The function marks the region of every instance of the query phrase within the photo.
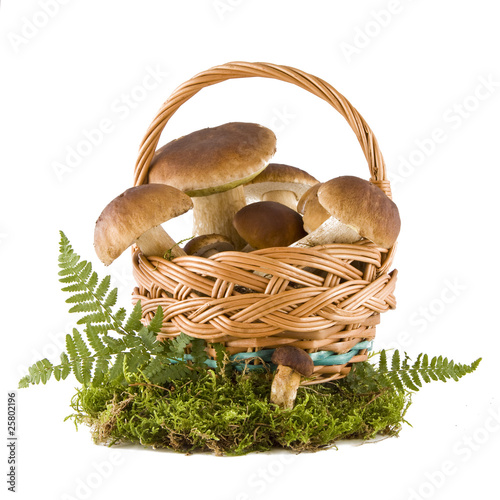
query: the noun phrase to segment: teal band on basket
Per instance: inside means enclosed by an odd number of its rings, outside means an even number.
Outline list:
[[[331,351],[321,351],[313,353],[309,353],[315,365],[323,366],[342,365],[347,363],[363,349],[371,350],[373,345],[373,341],[363,341],[358,343],[355,347],[345,353],[339,354],[332,353]],[[249,370],[262,370],[266,368],[262,365],[255,365],[247,363],[250,359],[258,358],[265,363],[267,367],[272,371],[276,369],[276,365],[270,362],[274,349],[266,349],[258,351],[239,353],[230,356],[230,361],[234,364],[236,369],[240,371],[244,369]],[[217,364],[215,360],[206,360],[205,363],[211,368],[216,368]],[[192,356],[186,353],[185,360],[191,360]]]

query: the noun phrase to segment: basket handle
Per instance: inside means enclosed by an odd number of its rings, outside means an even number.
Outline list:
[[[242,62],[230,62],[201,72],[177,88],[169,98],[162,106],[148,129],[140,147],[139,156],[134,169],[134,185],[139,185],[144,183],[147,177],[148,170],[163,130],[168,121],[179,107],[203,88],[231,79],[251,77],[262,77],[275,79],[294,84],[308,91],[324,100],[335,108],[347,121],[356,135],[367,161],[371,176],[370,181],[382,189],[391,198],[390,184],[387,178],[384,160],[376,139],[372,131],[357,110],[334,88],[322,79],[291,67],[259,62],[254,63]]]

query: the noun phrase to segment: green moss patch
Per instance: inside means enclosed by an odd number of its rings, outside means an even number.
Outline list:
[[[74,413],[70,417],[78,424],[90,425],[94,442],[111,445],[122,443],[139,443],[144,446],[169,449],[181,452],[210,451],[218,455],[239,455],[278,448],[294,451],[315,451],[334,446],[339,439],[368,439],[380,435],[396,436],[405,420],[404,416],[410,403],[410,393],[398,391],[391,387],[365,381],[358,375],[327,384],[300,387],[293,410],[283,410],[269,402],[271,379],[268,374],[260,373],[223,375],[209,370],[194,380],[174,382],[165,387],[157,386],[139,380],[126,386],[117,383],[79,388],[71,403]]]

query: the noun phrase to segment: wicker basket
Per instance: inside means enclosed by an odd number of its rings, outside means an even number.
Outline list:
[[[394,291],[397,271],[389,272],[396,246],[388,250],[378,247],[366,239],[354,244],[333,244],[307,248],[280,247],[250,252],[223,252],[208,258],[189,256],[176,258],[171,261],[158,257],[145,257],[135,246],[133,250],[133,273],[138,286],[133,292],[133,301],[141,300],[145,323],[149,321],[160,304],[164,310],[164,322],[159,338],[172,338],[183,332],[193,337],[224,344],[233,359],[240,358],[250,367],[269,360],[273,350],[280,345],[294,345],[309,352],[315,364],[314,376],[304,384],[321,383],[344,377],[350,370],[353,363],[365,361],[382,313],[395,307]],[[293,68],[265,63],[234,62],[212,68],[197,75],[179,87],[163,105],[148,130],[142,143],[134,175],[134,185],[147,183],[148,170],[164,127],[178,108],[203,88],[230,79],[252,77],[270,78],[294,84],[316,95],[334,107],[347,121],[356,135],[367,160],[371,183],[379,187],[391,198],[391,193],[382,155],[372,131],[354,107],[333,87],[321,79]],[[216,352],[209,350],[212,358]]]

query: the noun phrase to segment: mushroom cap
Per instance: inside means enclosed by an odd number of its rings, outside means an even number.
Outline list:
[[[255,249],[261,249],[265,248],[287,246],[300,239],[306,235],[302,223],[302,217],[295,211],[286,206],[276,202],[270,201],[262,201],[247,205],[237,212],[233,219],[233,224],[237,231],[243,239]]]
[[[265,169],[245,185],[245,194],[248,199],[260,200],[265,193],[272,191],[290,191],[294,193],[298,199],[312,186],[319,182],[317,179],[305,171],[295,167],[284,164],[270,163]]]
[[[318,183],[307,190],[300,199],[297,205],[297,212],[303,215],[303,221],[304,229],[309,233],[313,231],[321,225],[326,220],[331,216],[326,209],[321,205],[318,199],[317,193],[322,184],[323,183]]]
[[[108,265],[116,259],[127,248],[133,244],[135,240],[150,229],[184,213],[191,209],[193,205],[191,198],[174,187],[162,184],[148,184],[130,188],[111,201],[103,210],[96,222],[94,233],[94,245],[97,255],[102,262]]]
[[[306,377],[311,376],[314,370],[314,364],[312,359],[308,353],[302,349],[294,346],[285,345],[276,348],[271,357],[271,362],[277,365],[288,366],[302,375]]]
[[[297,204],[297,212],[303,215],[304,214],[306,205],[314,198],[317,198],[317,192],[322,183],[318,181],[318,183],[309,187],[302,195],[299,200]]]
[[[249,181],[265,168],[276,150],[276,136],[270,129],[254,123],[231,122],[220,126],[199,130],[170,142],[156,151],[149,170],[149,182],[170,184],[191,196],[205,196],[231,189]]]
[[[379,188],[365,180],[354,176],[342,176],[330,180],[322,184],[318,191],[318,199],[322,206],[334,217],[344,224],[354,229],[361,236],[368,239],[384,248],[391,248],[396,241],[400,230],[400,218],[398,209],[395,203]]]
[[[229,238],[223,235],[212,233],[214,234],[201,235],[192,239],[185,245],[184,250],[188,255],[203,256],[208,252],[214,250],[217,252],[230,251],[234,250],[234,246]]]

